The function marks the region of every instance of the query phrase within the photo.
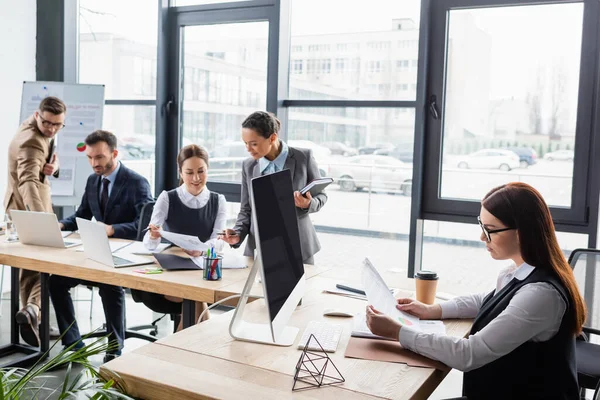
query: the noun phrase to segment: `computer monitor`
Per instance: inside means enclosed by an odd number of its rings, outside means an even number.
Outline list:
[[[297,215],[294,200],[291,173],[288,169],[283,171],[260,177],[254,178],[251,183],[250,193],[252,209],[252,224],[256,242],[256,254],[254,263],[231,322],[229,331],[232,337],[241,340],[285,346],[293,345],[299,328],[286,326],[292,313],[304,294],[305,282]],[[269,314],[269,324],[249,323],[243,320],[243,313],[257,272],[260,272],[266,302]]]

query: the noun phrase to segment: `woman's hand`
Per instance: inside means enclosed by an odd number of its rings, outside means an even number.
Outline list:
[[[157,239],[161,238],[160,229],[161,227],[157,225],[149,224],[149,228],[150,236],[151,239]]]
[[[310,192],[306,192],[306,197],[302,195],[299,191],[295,191],[294,194],[294,198],[295,206],[302,209],[307,209],[311,206],[310,205],[312,198]]]
[[[399,340],[399,336],[401,325],[399,322],[384,314],[375,309],[372,305],[368,305],[366,309],[366,319],[368,327],[373,334],[392,339]]]
[[[202,255],[203,254],[202,251],[194,250],[190,250],[182,249],[183,251],[191,257],[198,257]]]
[[[227,229],[223,232],[226,234],[221,234],[217,236],[217,238],[231,245],[235,245],[235,244],[239,243],[240,239],[239,234],[238,236],[237,232],[232,229]]]
[[[437,320],[441,319],[442,315],[441,307],[439,304],[427,305],[416,300],[407,298],[402,298],[397,300],[398,304],[396,306],[397,309],[401,311],[406,312],[417,317],[421,319],[430,319]]]

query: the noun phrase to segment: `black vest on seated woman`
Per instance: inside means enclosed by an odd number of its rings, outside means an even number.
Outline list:
[[[208,203],[203,207],[198,209],[190,208],[183,204],[177,193],[177,189],[173,189],[168,192],[169,203],[168,214],[164,223],[164,227],[166,231],[193,236],[197,236],[203,243],[209,240],[212,233],[219,209],[219,199],[217,193],[211,192]]]
[[[474,370],[464,373],[463,384],[463,394],[470,400],[486,399],[491,400],[525,399],[529,400],[538,399],[571,399],[575,400],[579,398],[575,354],[575,336],[569,326],[574,314],[573,306],[569,300],[568,293],[559,279],[549,272],[537,268],[523,281],[514,278],[496,294],[492,292],[484,298],[483,303],[469,334],[474,334],[481,330],[506,309],[511,299],[520,288],[527,284],[538,282],[547,282],[556,288],[567,305],[559,330],[550,340],[542,342],[529,341],[518,347],[510,353],[492,362]]]

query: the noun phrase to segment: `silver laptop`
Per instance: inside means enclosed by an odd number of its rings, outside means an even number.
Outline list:
[[[117,268],[135,266],[155,263],[151,258],[140,257],[135,255],[117,251],[113,254],[111,250],[110,243],[103,226],[85,219],[80,218],[76,218],[79,233],[83,242],[84,252],[86,257],[103,264]]]
[[[82,241],[75,239],[63,239],[57,218],[55,214],[51,213],[28,211],[10,210],[11,219],[15,225],[20,242],[25,244],[61,248],[71,247],[80,245]]]

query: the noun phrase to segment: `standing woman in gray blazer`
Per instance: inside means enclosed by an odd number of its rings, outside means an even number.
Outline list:
[[[237,249],[248,235],[248,239],[244,255],[253,257],[256,246],[254,233],[254,229],[251,225],[251,206],[249,189],[252,178],[266,175],[286,169],[290,170],[295,191],[293,195],[296,207],[303,260],[305,264],[314,264],[314,256],[320,249],[320,244],[310,218],[309,214],[319,211],[327,201],[327,195],[323,192],[314,197],[307,193],[305,197],[300,194],[299,190],[315,179],[320,178],[320,172],[311,150],[290,147],[278,137],[280,122],[273,114],[262,111],[257,111],[248,116],[242,124],[242,139],[251,158],[244,160],[242,168],[241,206],[234,229],[227,229],[220,238]]]

